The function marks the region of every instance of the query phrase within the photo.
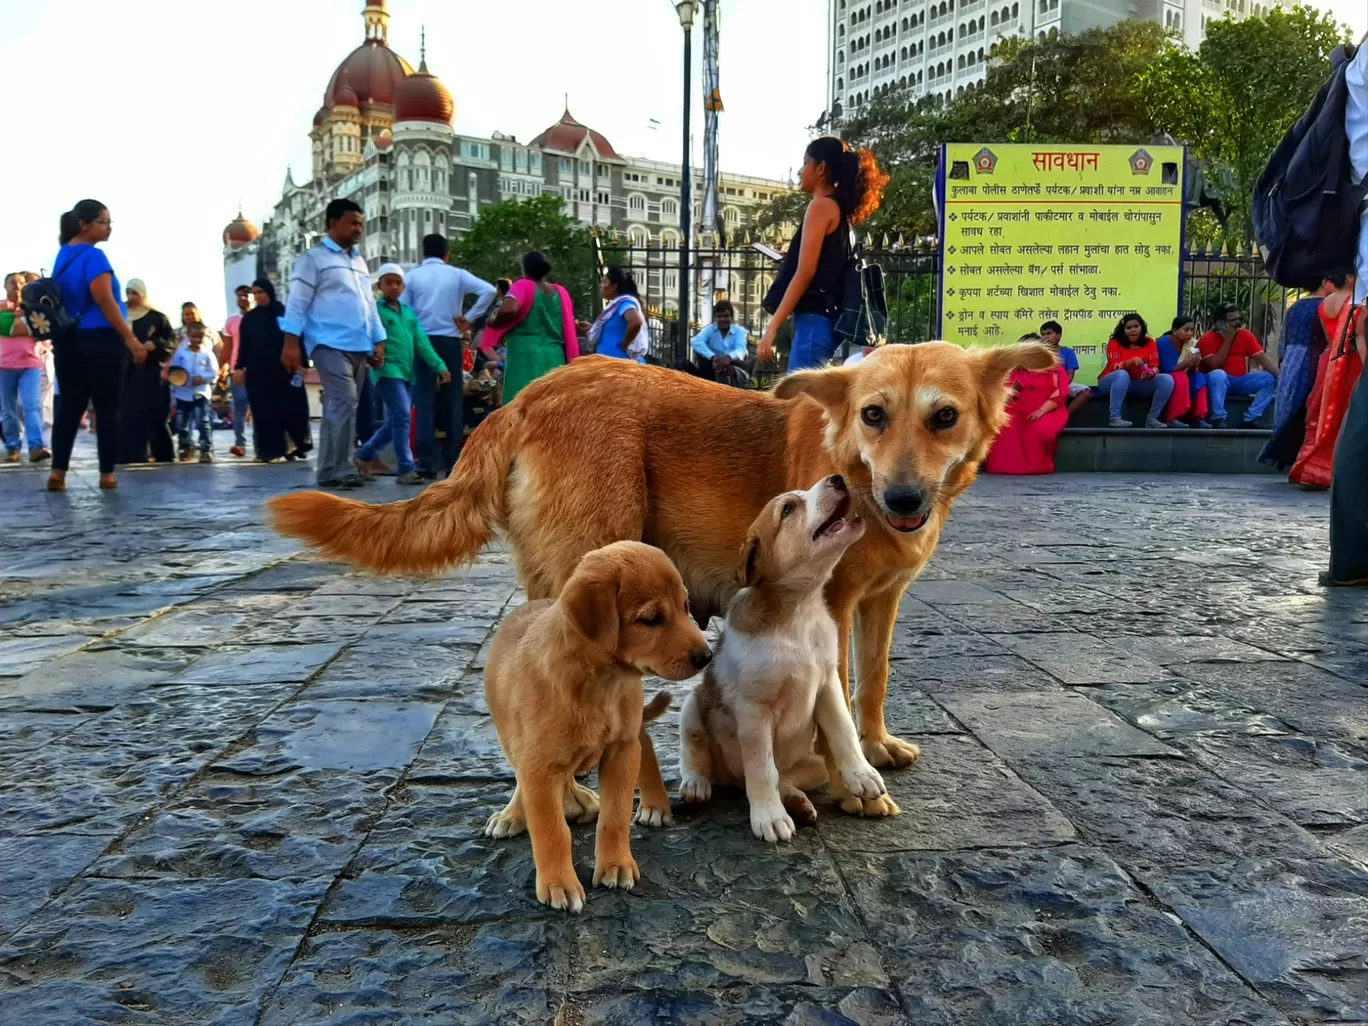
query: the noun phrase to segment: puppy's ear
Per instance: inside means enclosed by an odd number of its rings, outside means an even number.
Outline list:
[[[616,651],[620,624],[617,602],[619,584],[616,576],[606,577],[598,574],[580,571],[575,573],[567,583],[560,597],[561,606],[565,616],[574,629],[595,645],[610,654]]]
[[[738,569],[738,581],[742,587],[752,587],[759,581],[761,572],[760,567],[761,541],[757,533],[752,531],[748,536],[742,547]]]
[[[1054,368],[1058,362],[1053,349],[1041,343],[1030,342],[970,350],[971,355],[978,361],[984,384],[1003,384],[1015,369],[1042,371]]]
[[[802,394],[809,395],[827,409],[834,410],[844,406],[856,369],[832,368],[800,371],[787,375],[779,380],[773,388],[773,394],[782,399],[790,399]]]

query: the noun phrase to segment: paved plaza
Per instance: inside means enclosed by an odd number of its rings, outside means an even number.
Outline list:
[[[86,439],[67,494],[45,494],[38,470],[0,469],[0,1021],[15,1026],[79,1026],[86,1023],[385,1026],[415,1024],[1054,1024],[1259,1024],[1368,1022],[1368,595],[1317,590],[1326,555],[1327,499],[1272,478],[1070,476],[982,480],[957,507],[938,553],[905,600],[893,648],[890,728],[923,746],[920,764],[885,776],[902,816],[861,822],[822,805],[819,823],[777,849],[752,838],[739,795],[632,834],[644,879],[631,894],[593,890],[580,918],[537,905],[528,839],[486,840],[481,828],[513,786],[482,700],[481,669],[493,627],[521,598],[506,550],[437,580],[374,579],[313,559],[263,525],[264,499],[311,483],[311,466],[228,464],[125,470],[118,494],[99,493]],[[672,791],[678,750],[675,713],[651,729]],[[586,883],[592,870],[593,827],[575,828],[576,864]],[[369,487],[367,498],[395,496],[392,479]]]

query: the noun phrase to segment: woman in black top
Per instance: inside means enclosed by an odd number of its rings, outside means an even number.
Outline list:
[[[125,289],[129,321],[135,336],[148,350],[144,364],[129,364],[126,368],[121,406],[117,462],[121,464],[145,463],[150,455],[157,462],[174,462],[174,448],[168,419],[171,408],[170,385],[161,379],[161,367],[175,350],[175,332],[168,318],[146,300],[146,287],[141,279],[129,279]]]
[[[303,385],[294,383],[294,376],[281,363],[284,337],[277,321],[284,311],[276,296],[273,284],[265,278],[254,281],[252,288],[254,307],[240,321],[240,338],[235,373],[243,375],[254,425],[254,445],[257,461],[266,462],[283,458],[300,458],[312,448],[307,399]]]
[[[808,144],[799,186],[812,197],[800,228],[792,240],[774,284],[763,304],[773,315],[757,350],[760,362],[773,361],[776,333],[790,315],[794,315],[794,336],[788,364],[788,372],[822,365],[832,357],[834,349],[832,325],[839,308],[843,271],[850,254],[850,226],[862,223],[877,210],[888,176],[881,171],[869,150],[852,151],[842,140],[826,136]]]

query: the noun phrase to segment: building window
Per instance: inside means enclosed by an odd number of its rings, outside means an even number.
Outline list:
[[[580,189],[577,193],[577,197],[580,202],[586,203],[590,202],[590,190],[584,189]]]
[[[606,206],[611,205],[611,196],[609,192],[605,191],[598,191],[596,194],[596,201],[599,205]]]
[[[558,166],[559,172],[563,175],[570,175],[573,171],[573,161],[568,158],[559,158]]]
[[[678,204],[676,200],[672,199],[666,199],[661,202],[661,215],[677,216],[678,212]]]
[[[646,205],[645,197],[638,194],[632,194],[628,199],[628,206],[631,211],[635,213],[641,213],[645,211]]]
[[[578,162],[579,173],[583,175],[588,175],[591,171],[591,167],[590,162],[582,160]]]

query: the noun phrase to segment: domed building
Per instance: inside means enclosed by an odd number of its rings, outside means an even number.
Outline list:
[[[237,215],[222,231],[224,267],[225,303],[230,315],[236,311],[234,297],[235,289],[242,285],[250,286],[257,276],[258,242],[261,234],[254,224],[246,220],[240,208]]]

